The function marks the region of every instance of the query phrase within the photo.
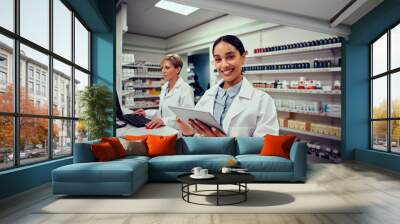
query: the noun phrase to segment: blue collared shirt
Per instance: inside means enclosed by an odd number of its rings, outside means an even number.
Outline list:
[[[214,104],[214,108],[213,115],[217,122],[218,121],[221,127],[223,127],[223,121],[228,110],[232,103],[234,99],[238,94],[240,90],[242,84],[242,80],[241,82],[227,89],[224,89],[220,86],[219,85]]]

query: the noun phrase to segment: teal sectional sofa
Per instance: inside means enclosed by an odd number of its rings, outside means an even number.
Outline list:
[[[105,162],[96,162],[89,145],[99,142],[95,141],[75,144],[74,163],[52,170],[52,185],[54,194],[81,195],[132,195],[142,186],[149,181],[155,182],[168,181],[176,181],[176,177],[181,174],[190,172],[193,167],[199,166],[208,169],[212,172],[219,172],[228,160],[235,159],[241,167],[246,169],[256,177],[256,181],[263,182],[305,182],[306,178],[307,160],[305,143],[295,142],[292,146],[289,159],[273,156],[259,156],[263,143],[263,137],[239,137],[235,138],[227,137],[212,138],[206,137],[183,137],[176,142],[177,155],[151,157],[141,156],[128,156],[121,159]]]

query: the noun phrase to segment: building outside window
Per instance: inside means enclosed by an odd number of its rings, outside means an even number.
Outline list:
[[[5,91],[7,84],[7,56],[2,54],[0,54],[0,91]]]
[[[6,68],[7,66],[7,59],[6,55],[4,55],[0,54],[0,67]]]
[[[46,74],[44,73],[42,73],[41,78],[42,82],[46,82]]]
[[[4,71],[0,71],[0,84],[4,84],[3,85],[7,84],[7,75]]]
[[[40,74],[41,74],[39,69],[37,69],[36,72],[36,80],[39,81],[40,81]]]
[[[371,149],[394,153],[400,153],[400,92],[397,87],[400,86],[400,24],[395,25],[397,26],[392,27],[370,44],[371,60],[371,72],[370,76],[371,90],[371,113],[370,117],[371,129]]]
[[[34,83],[31,81],[29,81],[28,84],[28,93],[30,94],[34,94]]]
[[[45,97],[46,95],[46,86],[42,85],[42,90],[41,88],[42,91],[41,92],[42,94],[41,95]]]
[[[29,66],[28,73],[29,79],[33,80],[34,78],[34,70],[32,66]]]
[[[14,88],[0,89],[0,122],[2,126],[0,133],[0,158],[0,170],[8,169],[61,157],[72,155],[73,143],[78,140],[86,140],[86,126],[78,123],[79,113],[74,113],[71,106],[79,102],[78,92],[90,83],[81,80],[90,80],[90,33],[86,26],[62,0],[36,0],[34,1],[19,1],[18,13],[10,12],[15,21],[19,21],[15,30],[4,27],[7,31],[0,30],[0,82],[9,85]],[[13,69],[16,65],[20,67],[17,77],[20,81],[19,88],[15,88]],[[79,88],[73,93],[71,88],[64,87],[79,84]],[[57,98],[62,94],[62,107],[57,105]],[[53,89],[49,90],[50,82],[48,77],[53,78]],[[17,53],[18,62],[7,60],[14,57]],[[18,133],[14,134],[14,125],[17,125]],[[53,56],[55,54],[63,59],[59,61]],[[59,79],[64,82],[62,88],[58,83]],[[14,111],[14,105],[20,108],[19,112]],[[50,99],[54,98],[54,105],[50,105]],[[73,79],[75,73],[79,73],[78,78]],[[32,132],[39,133],[32,137]],[[20,90],[20,95],[14,92]],[[52,30],[48,27],[52,24]],[[74,61],[71,55],[75,55]],[[19,96],[16,100],[13,96]]]
[[[36,92],[35,92],[37,96],[39,96],[41,92],[40,91],[40,84],[36,84]]]

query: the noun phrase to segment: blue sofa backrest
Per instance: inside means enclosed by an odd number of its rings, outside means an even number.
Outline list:
[[[177,154],[186,154],[190,155],[201,154],[218,154],[235,155],[235,138],[231,137],[183,137],[177,141]]]
[[[236,155],[251,154],[258,154],[260,153],[263,146],[263,137],[236,137],[236,143],[237,141],[236,148]]]
[[[91,150],[91,145],[94,144],[99,144],[100,142],[100,140],[92,140],[94,141],[89,141],[77,143],[76,142],[74,148],[73,163],[77,163],[94,162],[96,161],[94,155]]]

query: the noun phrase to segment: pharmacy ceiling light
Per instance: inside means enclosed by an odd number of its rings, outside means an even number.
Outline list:
[[[155,4],[155,7],[161,8],[166,10],[170,11],[187,16],[197,10],[198,10],[198,8],[185,5],[169,1],[165,0],[161,0]]]

